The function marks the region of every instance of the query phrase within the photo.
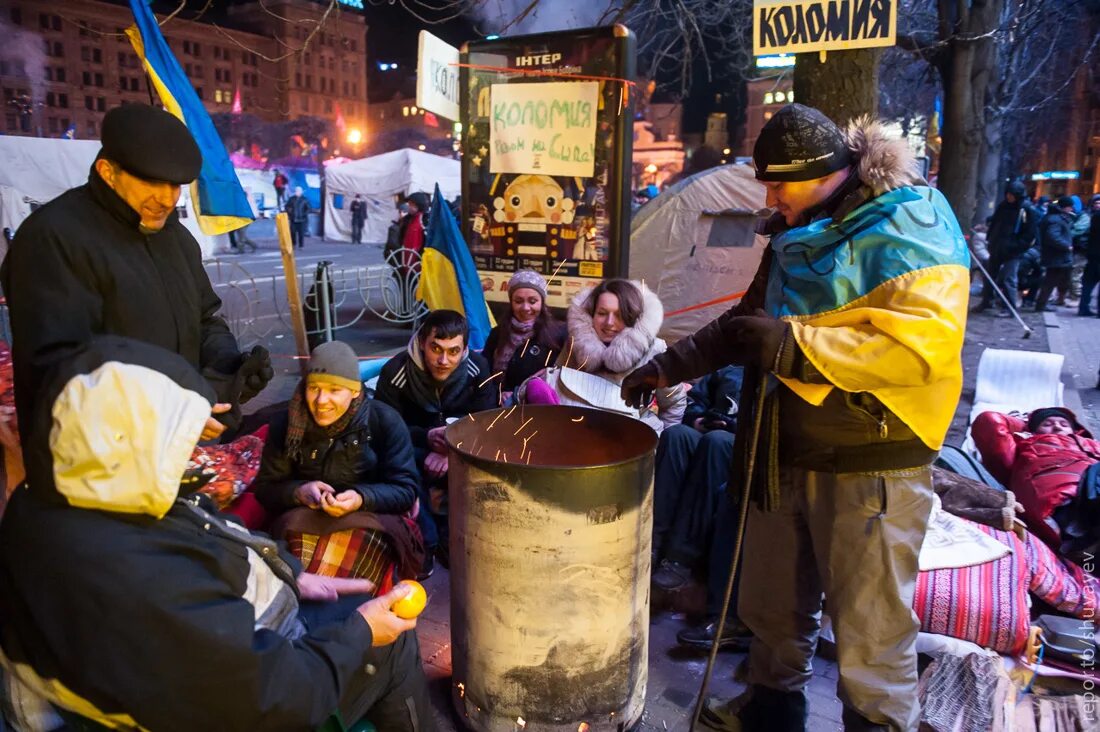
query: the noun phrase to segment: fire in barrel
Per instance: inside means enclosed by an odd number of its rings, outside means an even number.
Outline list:
[[[565,406],[529,406],[489,411],[460,420],[448,427],[451,552],[451,619],[454,705],[471,729],[489,732],[574,732],[630,729],[643,712],[647,672],[650,561],[655,433],[639,420],[608,412]]]

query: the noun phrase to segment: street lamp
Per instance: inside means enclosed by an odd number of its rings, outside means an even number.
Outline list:
[[[646,176],[646,183],[654,183],[656,179],[655,176],[658,171],[658,167],[655,164],[651,163],[647,165],[643,169]]]
[[[347,136],[347,142],[352,145],[357,145],[361,143],[362,139],[362,133],[358,128],[353,128],[348,131]]]

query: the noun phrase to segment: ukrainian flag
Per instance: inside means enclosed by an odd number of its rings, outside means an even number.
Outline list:
[[[443,198],[437,184],[435,189],[421,265],[418,296],[431,310],[450,309],[464,314],[470,326],[469,349],[477,351],[482,350],[494,322],[485,300],[480,280],[470,252],[460,232],[458,224]]]
[[[253,221],[253,213],[246,194],[237,177],[227,152],[208,114],[160,31],[157,21],[146,0],[131,0],[130,4],[136,22],[126,32],[165,108],[187,126],[202,152],[202,167],[198,178],[192,185],[191,195],[201,230],[208,235],[222,234],[244,227]]]

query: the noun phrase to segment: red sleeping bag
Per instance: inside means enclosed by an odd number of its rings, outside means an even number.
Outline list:
[[[1014,493],[1018,502],[1023,506],[1025,523],[1030,531],[1057,551],[1062,537],[1051,517],[1055,509],[1075,496],[1081,476],[1090,465],[1100,461],[1100,442],[1092,438],[1088,431],[1080,427],[1074,435],[1034,434],[1027,432],[1027,423],[1022,419],[995,412],[984,412],[977,417],[971,427],[973,439],[988,470]]]

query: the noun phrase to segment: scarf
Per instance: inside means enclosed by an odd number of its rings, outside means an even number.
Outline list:
[[[502,340],[498,345],[494,354],[492,366],[494,372],[505,371],[515,351],[523,343],[531,339],[537,320],[534,319],[526,322],[522,322],[512,316],[506,340]]]
[[[289,403],[288,412],[288,425],[285,446],[288,457],[300,460],[302,443],[307,430],[312,426],[323,431],[328,438],[334,438],[345,430],[359,410],[365,398],[365,394],[362,390],[351,402],[345,413],[334,423],[326,427],[321,427],[316,424],[305,400],[305,380],[303,379],[295,391]]]

